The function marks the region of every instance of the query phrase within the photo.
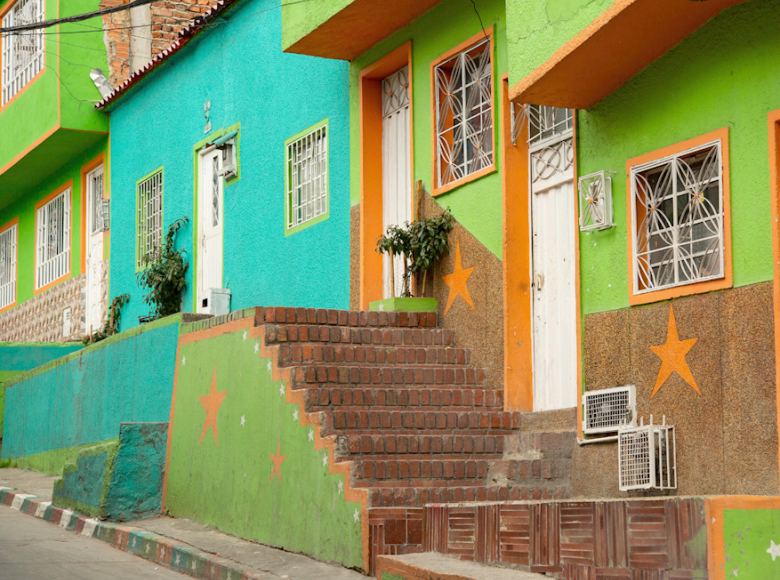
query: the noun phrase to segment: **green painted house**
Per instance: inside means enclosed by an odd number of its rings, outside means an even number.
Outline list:
[[[94,67],[109,70],[100,17],[73,24],[64,24],[41,30],[2,35],[2,103],[0,107],[0,258],[0,341],[65,341],[80,338],[92,325],[96,330],[104,318],[107,281],[105,277],[106,225],[103,221],[106,176],[108,172],[106,157],[108,117],[92,107],[100,95],[89,74]],[[99,2],[91,0],[20,0],[4,2],[0,11],[3,28],[98,10]]]

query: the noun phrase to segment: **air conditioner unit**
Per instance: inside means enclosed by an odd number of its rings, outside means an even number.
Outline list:
[[[653,425],[651,416],[651,425],[621,429],[618,434],[619,490],[624,491],[658,489],[677,489],[676,454],[676,444],[674,427],[666,424],[658,425]]]
[[[621,427],[636,426],[636,398],[634,385],[628,385],[619,387],[586,392],[583,396],[583,433],[590,434],[616,433]]]

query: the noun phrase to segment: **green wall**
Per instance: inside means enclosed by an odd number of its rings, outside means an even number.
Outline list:
[[[601,170],[617,171],[613,181],[614,219],[617,226],[605,231],[580,235],[582,313],[586,314],[627,307],[629,289],[627,243],[626,160],[725,127],[729,128],[730,148],[732,239],[734,286],[741,286],[773,279],[767,113],[780,107],[780,0],[753,0],[724,11],[596,106],[578,113],[578,174],[583,175]]]
[[[298,405],[287,403],[283,383],[272,379],[271,359],[261,357],[259,340],[248,336],[248,329],[187,343],[180,342],[177,381],[170,429],[170,458],[165,509],[173,516],[190,518],[243,538],[357,568],[362,567],[362,535],[359,503],[344,500],[344,475],[329,473],[327,449],[315,449],[313,427],[301,425]],[[217,433],[206,422],[206,412],[203,402],[212,391],[224,397],[216,412]],[[286,459],[281,464],[281,481],[273,473],[273,463],[269,455],[277,455],[277,448]]]
[[[351,153],[351,202],[353,206],[359,203],[360,185],[359,72],[407,41],[412,40],[412,102],[414,153],[414,179],[423,181],[427,192],[432,190],[432,173],[433,159],[431,127],[433,110],[430,63],[459,44],[482,32],[479,20],[470,1],[446,0],[354,61],[350,69]],[[483,0],[478,3],[479,14],[485,27],[494,26],[494,76],[496,104],[495,118],[496,122],[494,147],[497,171],[435,198],[444,208],[450,207],[457,220],[498,257],[502,257],[502,204],[501,159],[499,153],[501,109],[500,104],[501,77],[507,70],[505,11],[503,0]]]
[[[507,46],[510,87],[515,84],[551,57],[556,50],[581,31],[612,4],[614,0],[506,0],[507,24]]]
[[[282,0],[282,16],[283,20],[282,43],[284,51],[301,38],[311,32],[338,12],[353,2],[355,0],[322,0],[301,2],[294,0]]]
[[[728,509],[723,511],[725,559],[725,577],[746,580],[763,580],[780,578],[780,559],[775,560],[767,550],[772,546],[780,543],[780,510],[766,509]],[[776,556],[780,554],[778,549]]]
[[[32,189],[21,199],[0,211],[0,227],[15,218],[19,217],[18,230],[17,295],[17,305],[34,297],[35,235],[36,204],[60,187],[72,179],[71,202],[72,219],[71,224],[71,277],[81,274],[81,171],[82,167],[106,150],[107,138],[95,146],[84,152],[71,163],[38,186]]]

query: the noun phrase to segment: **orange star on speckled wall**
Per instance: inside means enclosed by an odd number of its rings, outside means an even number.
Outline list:
[[[461,296],[469,305],[473,310],[474,306],[468,290],[467,281],[474,269],[474,267],[464,269],[462,266],[459,242],[458,240],[456,247],[456,252],[454,269],[452,273],[443,276],[442,279],[449,288],[448,298],[444,313],[445,316],[457,296]]]
[[[201,436],[198,444],[200,445],[209,427],[211,427],[214,436],[215,442],[218,446],[217,419],[217,413],[226,395],[227,391],[217,393],[216,388],[216,366],[213,372],[211,387],[209,394],[204,396],[199,397],[201,404],[206,412],[206,416]]]
[[[697,342],[698,338],[679,340],[673,309],[671,306],[669,319],[666,344],[650,347],[662,362],[651,397],[653,398],[670,376],[675,372],[684,380],[701,396],[700,391],[686,359],[687,354]]]

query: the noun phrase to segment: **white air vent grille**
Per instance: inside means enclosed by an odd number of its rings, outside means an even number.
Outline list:
[[[583,397],[584,410],[583,417],[583,430],[585,434],[613,433],[624,427],[636,425],[636,401],[634,384],[615,388],[586,392]]]
[[[677,489],[676,462],[676,446],[674,426],[652,425],[620,429],[618,437],[620,490],[625,491],[654,489]]]

